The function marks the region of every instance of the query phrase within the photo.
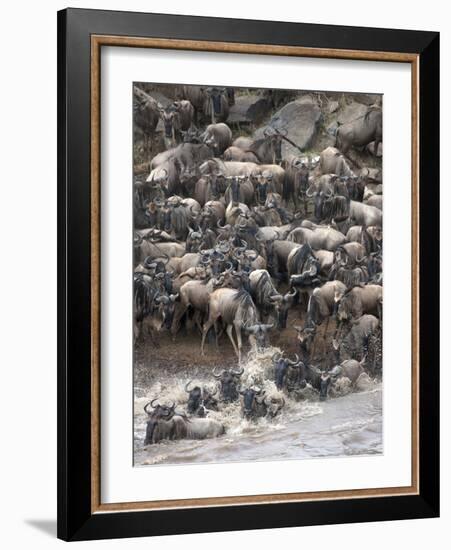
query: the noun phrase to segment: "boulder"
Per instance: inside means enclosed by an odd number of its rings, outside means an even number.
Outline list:
[[[339,124],[345,124],[353,121],[365,115],[368,109],[366,105],[353,101],[353,102],[345,106],[340,113],[337,118]]]
[[[295,143],[300,149],[304,150],[309,148],[315,139],[322,116],[321,110],[314,98],[309,95],[305,95],[300,98],[288,103],[275,113],[267,124],[286,133],[286,137]],[[282,148],[282,155],[284,158],[292,154],[299,155],[300,151],[285,141],[283,141]],[[264,128],[260,128],[256,133],[256,137],[260,137],[263,133]]]
[[[248,94],[244,95],[235,96],[235,104],[230,109],[228,122],[237,123],[244,122],[246,123],[253,122],[257,124],[261,123],[264,118],[268,115],[271,109],[271,103],[267,98],[257,94]]]

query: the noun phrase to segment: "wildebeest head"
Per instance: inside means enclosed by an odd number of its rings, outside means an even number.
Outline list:
[[[220,115],[222,112],[222,102],[224,99],[227,101],[226,97],[226,93],[227,93],[225,88],[220,88],[212,87],[206,89],[205,92],[207,96],[210,100],[212,104],[214,113],[216,115]]]
[[[201,134],[196,128],[189,128],[189,129],[185,131],[181,130],[182,139],[184,143],[189,143],[198,144],[202,142],[201,137],[200,138]]]
[[[266,414],[265,395],[265,391],[260,388],[247,388],[238,392],[243,396],[242,413],[245,419],[249,419],[254,418],[258,416],[263,416]]]
[[[198,410],[202,403],[202,391],[200,387],[196,385],[190,389],[190,385],[193,381],[189,381],[185,386],[185,391],[189,394],[188,399],[187,406],[187,410],[189,414],[195,414]]]
[[[303,198],[309,186],[309,177],[310,173],[308,165],[301,159],[295,166],[296,170],[294,179],[295,189],[298,197]]]
[[[199,249],[199,253],[201,254],[201,263],[205,265],[209,265],[213,275],[217,275],[223,271],[223,267],[225,259],[225,254],[216,248],[212,250]]]
[[[229,185],[231,196],[232,203],[235,205],[241,202],[240,199],[240,193],[241,183],[246,179],[245,176],[231,176],[227,178],[225,178],[229,180]]]
[[[202,402],[204,406],[207,410],[212,410],[217,411],[218,409],[218,402],[215,396],[217,395],[218,389],[217,387],[215,390],[211,390],[205,386],[204,386],[202,390]]]
[[[352,318],[352,312],[353,308],[354,296],[351,291],[347,291],[339,300],[335,299],[336,303],[338,303],[338,307],[336,309],[337,321],[341,322],[349,320]]]
[[[164,425],[174,417],[175,413],[175,403],[169,406],[165,405],[161,405],[158,403],[154,404],[158,399],[157,397],[143,407],[149,418],[147,422],[146,433],[144,444],[147,445],[159,442],[165,437],[164,431],[165,429]],[[150,405],[152,410],[148,410]]]
[[[297,332],[297,338],[299,345],[300,352],[303,358],[308,357],[309,358],[316,332],[316,326],[312,321],[311,324],[303,327],[294,325],[293,327]]]
[[[180,114],[178,109],[176,105],[172,104],[165,109],[161,108],[160,111],[160,115],[163,122],[165,135],[166,138],[175,138],[175,131],[180,130]]]
[[[188,235],[186,241],[186,252],[191,253],[198,252],[203,238],[203,232],[201,228],[195,230],[190,226],[188,226]]]
[[[273,305],[277,315],[278,325],[278,329],[285,329],[286,327],[289,308],[292,306],[294,299],[297,293],[296,288],[294,291],[283,294],[275,294],[269,297]]]
[[[262,205],[264,205],[266,201],[268,194],[269,186],[269,182],[262,177],[261,175],[256,175],[257,182],[255,186],[255,191],[257,202]]]
[[[175,303],[179,296],[178,292],[177,294],[163,295],[158,296],[153,300],[157,307],[158,316],[159,320],[159,329],[157,325],[157,330],[159,330],[163,327],[170,328],[173,320],[174,313],[175,307]]]
[[[299,361],[299,356],[295,353],[295,359],[291,360],[286,357],[285,358],[283,354],[277,353],[272,356],[272,360],[274,365],[275,377],[275,384],[278,390],[282,390],[285,385],[286,380],[288,372],[290,367],[297,368]]]
[[[272,164],[280,164],[282,160],[282,143],[283,137],[288,132],[285,130],[281,131],[274,128],[268,125],[264,132],[264,146],[265,150],[262,156],[268,158]]]
[[[235,257],[239,264],[242,270],[249,272],[252,270],[252,264],[258,257],[258,253],[253,250],[245,250],[243,251],[236,249],[234,253]]]
[[[244,372],[244,369],[236,371],[232,369],[229,370],[225,369],[220,373],[216,375],[216,370],[213,370],[213,376],[220,381],[220,394],[223,400],[227,402],[231,402],[237,400],[239,395],[237,388],[239,383],[239,379]]]
[[[382,256],[380,250],[376,251],[378,252],[371,253],[368,262],[368,274],[369,278],[373,280],[376,276],[378,274],[382,272]]]

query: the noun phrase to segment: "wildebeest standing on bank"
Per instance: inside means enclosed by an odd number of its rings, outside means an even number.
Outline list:
[[[216,156],[222,155],[226,149],[230,146],[232,139],[232,132],[226,124],[221,122],[222,123],[212,124],[208,125],[205,131],[202,136],[203,142],[211,148],[214,152]]]
[[[157,101],[135,85],[133,88],[134,95],[133,110],[134,123],[138,129],[143,133],[145,152],[147,156],[150,154],[151,146],[159,119],[159,107]]]
[[[345,155],[351,147],[363,147],[374,141],[375,143],[374,148],[377,152],[379,143],[382,141],[382,109],[378,107],[370,107],[366,114],[348,123],[342,125],[337,129],[336,138],[336,147]]]
[[[186,100],[179,101],[176,101],[164,109],[165,108],[160,108],[160,114],[164,127],[164,132],[166,140],[169,140],[169,145],[178,145],[182,140],[182,132],[187,131],[191,126],[194,116],[194,109],[190,101]]]
[[[241,332],[246,325],[254,325],[258,320],[257,310],[254,303],[250,295],[246,291],[224,288],[215,290],[210,296],[209,303],[209,316],[203,328],[201,347],[201,352],[204,356],[204,345],[206,336],[211,327],[214,325],[216,330],[216,323],[221,319],[226,326],[226,331],[229,338],[238,357],[238,361],[241,362],[242,335]],[[232,332],[235,327],[237,345],[235,343]]]
[[[204,98],[203,112],[206,118],[211,120],[212,125],[218,122],[224,122],[227,120],[229,112],[229,103],[226,89],[224,88],[209,87],[204,90],[205,95]]]

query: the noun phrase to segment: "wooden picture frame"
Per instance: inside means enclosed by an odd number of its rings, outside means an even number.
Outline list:
[[[67,540],[77,540],[247,529],[414,518],[435,517],[439,512],[439,381],[438,305],[439,223],[439,33],[429,32],[348,27],[90,10],[69,9],[58,12],[58,316],[58,537]],[[412,315],[412,482],[410,487],[324,492],[131,503],[104,504],[100,503],[100,345],[100,51],[103,46],[160,48],[182,50],[401,62],[412,64],[412,277],[413,284]]]

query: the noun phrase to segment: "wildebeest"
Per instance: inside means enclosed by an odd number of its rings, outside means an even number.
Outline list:
[[[346,237],[340,232],[332,228],[333,227],[319,227],[313,230],[305,227],[299,227],[292,230],[289,234],[287,238],[288,241],[292,241],[299,244],[309,243],[312,248],[318,250],[325,250],[334,251],[339,246],[346,242]]]
[[[143,261],[147,257],[155,258],[165,256],[171,257],[175,256],[182,257],[185,253],[185,246],[176,242],[159,242],[155,241],[151,233],[149,237],[147,235],[148,232],[144,231],[140,234],[139,232],[135,232],[134,249],[135,260],[136,264]]]
[[[264,130],[263,137],[252,141],[244,150],[255,155],[261,164],[270,164],[274,165],[280,163],[282,159],[281,150],[281,143],[283,138],[281,134],[270,127],[269,127]]]
[[[190,127],[193,121],[194,115],[194,109],[190,101],[186,100],[172,102],[172,104],[165,108],[160,108],[160,115],[163,123],[165,138],[170,140],[170,145],[178,145],[182,140],[182,131],[187,131]]]
[[[231,402],[236,401],[239,397],[239,392],[240,378],[244,372],[244,369],[237,370],[231,369],[224,369],[220,372],[216,374],[216,369],[214,369],[212,375],[219,381],[220,385],[220,396],[223,401],[227,402]]]
[[[201,417],[206,416],[209,410],[218,411],[218,403],[215,397],[219,389],[212,391],[205,386],[201,387],[197,385],[190,388],[192,381],[189,381],[185,386],[185,390],[188,394],[187,410],[188,414],[200,416]]]
[[[222,155],[226,149],[230,146],[232,139],[232,132],[226,123],[220,123],[212,124],[208,125],[205,131],[202,136],[203,142],[211,148],[216,156]]]
[[[253,270],[249,275],[250,288],[251,294],[261,314],[263,319],[268,320],[273,314],[277,320],[277,328],[282,329],[286,328],[288,313],[289,308],[293,305],[294,298],[297,292],[296,290],[283,294],[278,292],[275,287],[267,270],[262,269],[260,270]]]
[[[380,322],[378,318],[370,314],[363,314],[360,318],[351,320],[349,324],[349,330],[347,334],[343,334],[345,330],[345,322],[341,326],[340,337],[336,336],[333,341],[333,346],[338,352],[341,361],[353,358],[361,360],[368,352],[368,345],[370,336],[377,333],[380,326]]]
[[[235,205],[238,203],[242,203],[248,206],[252,204],[254,196],[254,189],[249,179],[245,176],[231,176],[226,178],[228,186],[224,194],[224,199],[227,204],[231,202]]]
[[[175,302],[180,295],[174,294],[167,295],[157,281],[151,276],[144,273],[134,273],[134,336],[135,342],[139,340],[145,327],[146,328],[155,346],[159,345],[154,336],[154,332],[159,332],[164,328],[169,328],[172,322],[175,306]],[[161,282],[163,277],[160,278]]]
[[[307,316],[303,330],[299,331],[298,339],[301,343],[305,340],[304,346],[306,350],[308,345],[309,358],[314,356],[314,341],[318,326],[322,324],[325,319],[326,321],[323,333],[323,340],[325,340],[331,316],[335,314],[338,302],[340,298],[346,291],[346,287],[341,281],[330,281],[319,287],[315,288],[312,292],[307,307]],[[307,340],[311,340],[308,344],[307,345]]]
[[[294,360],[291,360],[282,353],[276,353],[272,356],[272,360],[274,367],[274,381],[277,388],[279,390],[292,387],[296,384],[298,377],[298,373],[297,369],[299,362],[299,357],[296,353]]]
[[[382,109],[377,107],[370,107],[365,114],[350,122],[342,125],[337,129],[336,138],[336,147],[345,155],[351,147],[364,147],[374,140],[375,144],[375,150],[377,151],[378,146],[382,139]]]
[[[159,106],[157,101],[138,87],[134,85],[133,90],[134,101],[133,104],[133,117],[134,123],[139,130],[141,131],[144,138],[144,143],[146,155],[149,155],[150,151],[150,146],[152,142],[159,119]]]
[[[330,376],[334,379],[341,377],[347,377],[351,382],[351,384],[355,384],[359,377],[364,371],[363,365],[364,365],[366,358],[365,356],[360,362],[354,359],[347,359],[343,361],[340,365],[336,365],[334,368],[329,371]]]
[[[338,321],[342,321],[359,318],[366,313],[373,314],[381,319],[382,303],[382,289],[381,285],[369,284],[368,285],[355,287],[343,294],[339,301],[337,316]]]
[[[205,97],[204,95],[203,113],[207,119],[210,119],[212,124],[219,122],[224,122],[227,120],[229,112],[229,105],[227,91],[225,88],[210,87],[205,89],[204,88]]]
[[[322,174],[335,174],[338,176],[353,176],[354,173],[350,166],[348,161],[344,157],[338,149],[334,147],[328,147],[322,151],[320,155],[320,169]]]
[[[185,142],[156,155],[152,160],[150,166],[151,170],[163,165],[170,159],[177,159],[185,170],[190,169],[208,160],[213,158],[213,152],[205,143],[185,143]]]
[[[285,400],[283,398],[279,399],[271,399],[267,397],[264,390],[260,388],[247,388],[238,392],[243,396],[242,405],[242,416],[248,420],[255,420],[264,417],[274,418],[281,411],[285,404]]]
[[[255,154],[251,152],[232,145],[225,150],[223,156],[224,161],[249,162],[255,163],[259,163],[259,161]]]
[[[353,219],[358,225],[367,226],[382,226],[382,211],[377,207],[366,204],[356,201],[351,200],[349,210],[349,217]]]
[[[206,439],[220,436],[225,433],[225,428],[223,424],[215,420],[206,418],[194,418],[188,419],[186,416],[176,412],[175,403],[170,406],[157,404],[157,397],[145,405],[144,409],[148,416],[144,445],[156,444],[164,440],[195,439]],[[148,410],[150,406],[153,410]]]
[[[258,313],[250,294],[243,290],[238,290],[225,288],[221,288],[211,293],[209,300],[209,316],[204,325],[203,330],[201,346],[201,352],[204,356],[204,345],[206,336],[211,327],[216,324],[221,319],[226,326],[226,331],[229,338],[238,357],[238,361],[241,362],[242,335],[242,330],[245,325],[254,325],[258,320]],[[234,327],[238,344],[235,344],[232,332]]]
[[[285,179],[283,189],[283,197],[287,205],[290,199],[292,198],[295,210],[298,210],[300,202],[302,202],[305,215],[307,211],[306,192],[309,186],[309,181],[310,169],[308,159],[291,155],[282,161],[282,166],[285,171]]]

